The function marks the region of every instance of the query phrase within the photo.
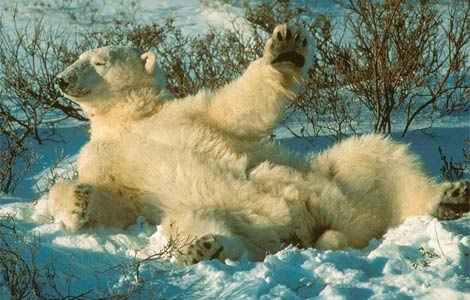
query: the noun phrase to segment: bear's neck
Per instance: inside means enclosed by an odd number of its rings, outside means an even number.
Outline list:
[[[127,91],[116,96],[115,100],[111,106],[92,109],[86,108],[84,109],[87,113],[89,117],[91,126],[91,139],[97,139],[104,138],[108,139],[114,136],[122,139],[122,135],[129,131],[135,124],[147,119],[151,116],[159,112],[163,103],[171,98],[171,93],[164,89],[157,93],[154,89],[143,88],[139,90]]]

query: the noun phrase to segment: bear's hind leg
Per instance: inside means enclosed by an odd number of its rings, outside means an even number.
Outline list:
[[[347,248],[349,246],[347,240],[346,236],[342,233],[338,231],[334,230],[326,230],[318,239],[315,244],[314,248],[321,250],[339,250]]]
[[[211,234],[207,234],[195,240],[189,244],[185,250],[181,251],[178,260],[185,266],[192,265],[204,260],[210,260],[217,259],[223,262],[227,259],[231,259],[235,260],[241,257],[243,250],[241,242],[237,237],[224,235]]]
[[[232,216],[229,212],[225,212],[215,209],[191,209],[185,210],[181,208],[176,214],[165,212],[162,224],[164,233],[171,240],[176,242],[179,249],[177,256],[178,260],[185,266],[191,265],[199,262],[203,260],[208,260],[217,259],[223,262],[227,259],[235,260],[240,258],[244,250],[248,250],[246,246],[245,238],[236,234],[231,230],[232,226]]]

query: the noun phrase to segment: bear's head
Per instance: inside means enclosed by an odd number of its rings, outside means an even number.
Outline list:
[[[84,52],[79,59],[56,77],[56,82],[64,95],[68,98],[80,104],[84,107],[97,109],[112,105],[131,91],[146,88],[153,88],[157,93],[165,87],[165,80],[163,74],[157,65],[155,55],[150,52],[144,53],[138,49],[125,46],[109,46]]]

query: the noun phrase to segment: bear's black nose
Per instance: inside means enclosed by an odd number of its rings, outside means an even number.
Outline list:
[[[67,81],[61,77],[56,77],[56,81],[55,79],[56,84],[58,84],[60,89],[63,90],[69,85]]]

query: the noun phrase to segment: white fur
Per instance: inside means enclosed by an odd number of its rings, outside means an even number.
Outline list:
[[[282,116],[287,102],[295,95],[311,61],[310,41],[301,30],[291,29],[309,41],[306,49],[285,39],[281,42],[276,39],[277,31],[286,34],[287,25],[277,27],[267,44],[264,57],[252,63],[241,77],[219,90],[168,101],[159,69],[148,65],[154,63],[152,55],[137,53],[121,48],[104,48],[85,53],[78,62],[86,64],[90,73],[81,74],[82,69],[72,66],[59,76],[65,77],[90,76],[101,77],[99,86],[92,85],[90,93],[82,97],[67,96],[82,105],[91,120],[91,141],[82,148],[78,160],[79,182],[63,182],[52,187],[49,198],[51,214],[71,232],[88,225],[125,227],[133,223],[139,214],[143,214],[150,220],[161,221],[166,235],[173,238],[181,234],[191,239],[211,235],[210,241],[215,239],[220,250],[219,259],[237,259],[245,249],[252,260],[261,260],[268,253],[277,251],[291,243],[297,242],[300,246],[333,249],[365,246],[371,238],[381,236],[389,227],[400,223],[408,216],[432,213],[437,205],[441,190],[421,172],[417,159],[408,152],[407,147],[380,136],[372,135],[351,138],[306,161],[291,154],[265,138]],[[294,49],[308,58],[303,68],[298,68],[289,63],[271,64],[272,59],[286,49]],[[106,70],[101,70],[91,62],[108,54]],[[84,183],[87,197],[81,197]]]

